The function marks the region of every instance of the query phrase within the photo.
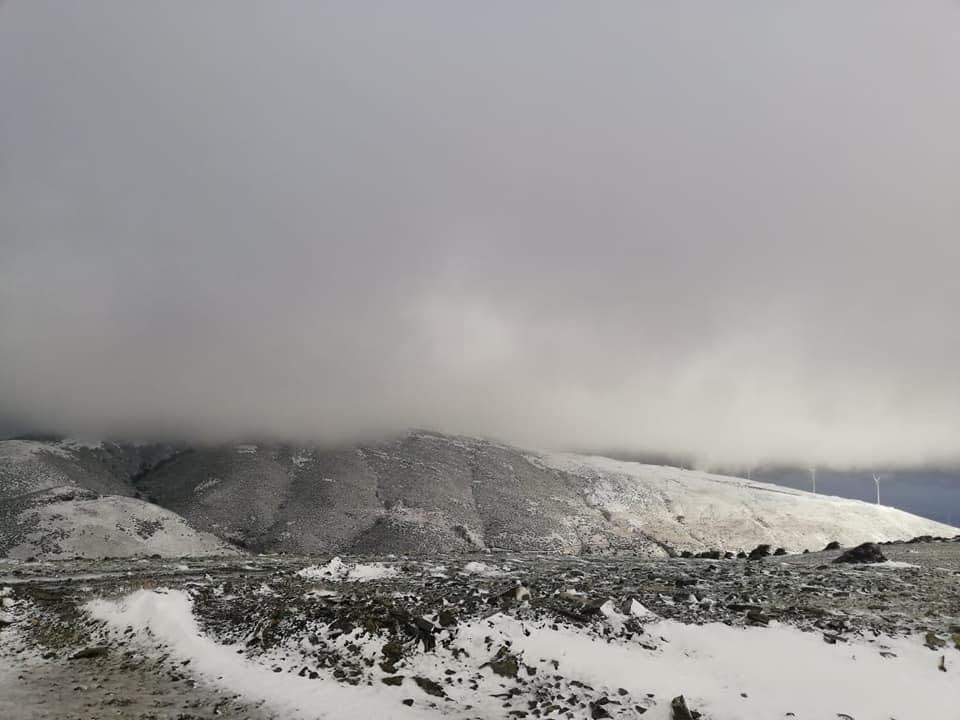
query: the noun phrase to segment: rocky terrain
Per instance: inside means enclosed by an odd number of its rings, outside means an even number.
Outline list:
[[[376,712],[379,717],[528,718],[795,718],[916,719],[952,716],[960,699],[960,542],[913,542],[880,546],[887,563],[836,563],[845,549],[751,560],[652,559],[508,553],[389,558],[256,556],[233,559],[36,562],[0,561],[0,668],[0,707],[10,719],[41,718],[342,718]]]
[[[201,447],[24,440],[0,442],[0,718],[154,720],[331,718],[610,718],[748,720],[771,717],[922,720],[951,714],[960,704],[960,547],[956,530],[894,509],[719,475],[580,455],[525,451],[491,442],[419,432],[395,440],[338,450],[259,444]]]
[[[397,439],[339,450],[274,444],[203,446],[141,445],[53,440],[0,441],[0,556],[49,558],[145,555],[220,554],[233,551],[349,554],[471,552],[493,549],[552,552],[577,555],[620,554],[654,557],[714,549],[735,552],[766,543],[793,551],[819,548],[832,539],[848,545],[926,535],[953,536],[958,530],[895,509],[707,473],[579,455],[527,451],[482,440],[415,431]]]

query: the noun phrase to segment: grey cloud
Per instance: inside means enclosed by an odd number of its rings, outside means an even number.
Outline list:
[[[952,3],[809,3],[793,9],[758,3],[689,7],[515,3],[453,4],[12,2],[0,9],[0,388],[4,415],[26,425],[90,434],[179,432],[219,437],[256,433],[334,441],[411,426],[426,426],[554,447],[601,446],[691,454],[710,464],[779,461],[885,464],[956,459],[960,422],[959,332],[954,317],[958,247],[960,13]]]

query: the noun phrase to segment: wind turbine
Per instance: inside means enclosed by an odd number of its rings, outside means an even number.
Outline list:
[[[812,483],[812,491],[815,495],[817,491],[816,488],[816,467],[814,466],[809,469]]]
[[[877,505],[880,505],[880,475],[874,472],[872,476],[875,483],[876,489],[876,501]]]

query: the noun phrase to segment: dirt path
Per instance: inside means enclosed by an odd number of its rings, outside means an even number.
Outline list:
[[[108,654],[102,657],[72,660],[62,657],[44,659],[24,649],[21,638],[10,630],[0,631],[0,718],[7,720],[97,720],[109,718],[124,720],[203,720],[215,718],[236,718],[240,720],[269,720],[276,716],[239,701],[236,696],[225,695],[218,689],[196,681],[185,669],[176,669],[138,654]]]

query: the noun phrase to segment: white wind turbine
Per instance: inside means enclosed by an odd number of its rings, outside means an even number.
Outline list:
[[[881,475],[874,472],[872,476],[876,487],[876,504],[880,506],[880,481]]]
[[[816,475],[817,471],[815,466],[812,466],[809,471],[811,476],[812,486],[812,491],[815,495],[817,491],[816,488]]]

